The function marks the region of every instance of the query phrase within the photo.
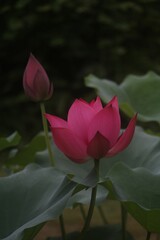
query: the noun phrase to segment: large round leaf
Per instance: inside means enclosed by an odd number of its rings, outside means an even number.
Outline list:
[[[93,75],[89,75],[86,79],[86,85],[94,88],[98,91],[98,95],[102,98],[104,102],[108,102],[113,96],[117,95],[120,105],[120,107],[127,115],[132,116],[134,112],[138,112],[138,116],[139,120],[146,121],[156,121],[160,122],[160,76],[159,76],[153,72],[148,72],[146,75],[142,76],[128,75],[120,85],[117,84],[109,80],[99,79]]]
[[[111,158],[104,158],[101,160],[100,169],[100,175],[102,179],[103,179],[114,165],[119,162],[125,163],[127,166],[133,169],[138,168],[143,168],[147,169],[152,173],[156,174],[160,174],[160,160],[159,162],[160,156],[160,137],[148,134],[144,132],[142,128],[138,127],[136,127],[135,131],[134,136],[129,146],[122,152],[115,156]]]
[[[128,210],[137,220],[140,223],[149,231],[156,232],[160,232],[160,224],[159,220],[160,216],[160,154],[160,138],[158,137],[147,134],[140,129],[141,128],[136,128],[136,131],[133,140],[127,149],[123,152],[119,154],[115,157],[107,159],[102,159],[100,171],[101,179],[104,184],[114,195],[118,199],[122,201]],[[104,182],[106,178],[106,182]]]
[[[55,167],[59,170],[71,176],[76,183],[82,184],[86,186],[92,187],[93,185],[94,187],[97,182],[97,177],[96,173],[94,169],[94,161],[91,160],[87,162],[82,164],[76,163],[72,161],[68,158],[58,149],[54,143],[52,145],[53,149],[54,161]],[[46,149],[45,151],[39,152],[36,156],[36,162],[37,162],[41,165],[46,165],[49,163],[45,160],[48,159],[48,152]]]
[[[66,205],[68,200],[71,195],[76,184],[68,180],[67,176],[51,167],[47,168],[42,168],[37,165],[30,165],[22,171],[16,174],[6,177],[0,178],[0,240],[11,240],[32,239],[31,236],[33,237],[33,232],[36,233],[37,230],[35,226],[41,227],[41,224],[49,220],[57,218],[62,212]],[[29,231],[31,227],[33,231]],[[26,233],[27,239],[25,236]]]
[[[114,166],[109,173],[108,177],[111,182],[111,184],[107,182],[106,184],[114,196],[118,199],[123,202],[123,203],[126,208],[134,218],[150,232],[156,232],[160,233],[160,221],[159,223],[160,215],[160,174],[156,175],[143,168],[131,169],[125,165],[120,163]]]
[[[110,158],[104,158],[101,160],[100,169],[100,174],[101,178],[105,177],[107,173],[112,167],[115,163],[119,162],[123,162],[124,163],[128,166],[133,169],[138,167],[147,169],[151,172],[155,174],[160,174],[160,137],[155,136],[145,133],[140,127],[136,127],[135,133],[133,138],[130,144],[125,150],[114,157]]]

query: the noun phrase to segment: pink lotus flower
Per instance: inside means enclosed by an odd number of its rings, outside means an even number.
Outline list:
[[[51,129],[54,141],[58,148],[68,157],[75,162],[80,163],[86,162],[90,157],[97,160],[103,157],[111,157],[115,155],[123,150],[128,146],[132,139],[134,133],[136,121],[136,116],[133,117],[129,123],[124,133],[120,134],[121,123],[118,104],[117,97],[114,97],[103,109],[101,101],[98,96],[97,99],[92,101],[88,103],[83,100],[76,99],[72,105],[69,110],[68,117],[67,121],[52,115],[46,113],[46,117],[51,125]]]
[[[53,85],[49,80],[47,75],[43,67],[42,66],[32,54],[31,53],[26,67],[26,68],[24,72],[23,79],[23,84],[24,90],[26,95],[34,101],[42,101],[47,100],[52,96],[53,90]]]

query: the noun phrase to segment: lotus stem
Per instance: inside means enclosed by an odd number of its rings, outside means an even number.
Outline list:
[[[121,217],[122,231],[122,240],[126,240],[126,227],[127,213],[125,209],[122,204],[121,202]]]
[[[66,233],[64,223],[63,215],[62,214],[59,216],[60,228],[61,228],[62,240],[66,240]]]
[[[81,232],[79,240],[82,240],[84,237],[86,232],[89,228],[90,224],[92,218],[95,205],[96,200],[97,188],[98,184],[95,184],[97,185],[93,187],[92,190],[90,203],[86,219],[83,227]],[[98,180],[99,178],[99,160],[95,160],[94,163],[95,161],[95,169],[97,174]]]
[[[82,217],[85,223],[86,217],[86,216],[84,208],[82,204],[79,204],[79,206]]]
[[[88,230],[91,220],[92,217],[95,204],[96,195],[97,191],[97,187],[96,185],[93,189],[92,187],[92,191],[90,204],[88,212],[86,219],[85,224],[82,230],[82,233],[86,232]]]
[[[148,231],[147,233],[146,240],[150,240],[151,234],[152,233]]]
[[[47,121],[44,115],[45,113],[45,106],[43,102],[41,102],[40,105],[41,110],[42,118],[43,127],[45,136],[46,145],[47,147],[50,160],[52,166],[54,166],[54,162],[53,153],[51,148],[49,135]]]

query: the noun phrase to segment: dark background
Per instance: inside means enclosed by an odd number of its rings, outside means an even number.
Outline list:
[[[137,0],[133,1],[105,0],[54,0],[50,1],[34,0],[6,0],[0,2],[0,112],[0,136],[7,135],[16,130],[22,135],[26,137],[31,137],[37,132],[42,129],[40,117],[40,112],[39,105],[30,101],[25,97],[22,86],[23,73],[31,51],[45,68],[51,81],[54,83],[54,93],[52,99],[46,103],[47,111],[65,118],[68,109],[73,100],[79,96],[88,100],[95,96],[95,92],[84,85],[84,77],[91,73],[95,74],[99,77],[107,78],[116,82],[120,83],[127,74],[144,74],[151,69],[160,75],[160,5],[158,0]]]

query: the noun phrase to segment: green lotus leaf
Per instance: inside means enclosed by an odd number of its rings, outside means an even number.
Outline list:
[[[148,134],[144,132],[142,128],[138,127],[137,126],[133,138],[129,146],[122,152],[111,158],[103,158],[101,161],[100,168],[100,172],[101,180],[104,180],[103,179],[114,165],[119,162],[125,163],[126,165],[132,169],[137,168],[143,168],[147,169],[152,173],[156,174],[160,174],[160,137]]]
[[[128,185],[131,181],[131,189],[134,182],[132,179],[132,171],[135,171],[134,174],[139,174],[143,180],[143,174],[145,176],[144,180],[145,187],[155,178],[160,175],[160,138],[146,133],[139,127],[136,127],[136,129],[133,140],[126,150],[112,158],[103,158],[100,163],[100,180],[103,185],[107,180],[107,190],[114,189],[114,194],[117,190],[121,191],[122,184],[116,186],[117,182],[114,178],[122,178],[122,171],[118,171],[118,167],[114,169],[117,164],[121,163],[125,164],[126,168],[126,172],[129,172],[126,178],[123,182],[124,186],[123,190],[126,197],[125,199],[121,198],[117,195],[120,193],[115,194],[114,195],[117,199],[123,201],[128,210],[146,229],[151,230],[158,231],[158,227],[160,230],[160,224],[158,218],[160,208],[157,209],[153,207],[155,202],[154,197],[157,193],[153,187],[153,191],[149,191],[148,194],[151,194],[150,199],[146,194],[146,188],[143,189],[143,188],[139,181],[136,182],[133,194],[130,198],[130,194]],[[86,184],[86,186],[90,187],[90,184],[94,178],[94,174],[92,174],[93,165],[93,161],[83,164],[76,164],[70,160],[65,156],[53,145],[55,160],[56,167],[67,174],[74,176],[72,179],[77,181],[80,184]],[[79,196],[79,202],[74,195],[72,199],[72,205],[76,204],[81,201],[83,204],[87,194],[85,190],[80,189],[77,194]],[[146,203],[147,199],[152,202],[152,206],[149,207]],[[108,178],[110,179],[111,185],[110,189],[108,186]],[[157,178],[157,186],[159,186],[160,182],[159,178]],[[153,221],[154,211],[157,215],[154,219],[154,226]],[[158,199],[160,203],[160,196],[157,195]],[[132,206],[136,206],[133,211]],[[114,174],[112,177],[112,168]],[[103,197],[107,197],[104,193]],[[143,214],[144,218],[141,216],[143,211]],[[147,218],[147,224],[146,221],[146,216]],[[145,175],[147,171],[148,174]]]
[[[123,204],[130,214],[145,228],[150,232],[155,232],[160,233],[160,225],[159,221],[160,215],[160,190],[159,186],[160,182],[160,174],[156,175],[148,171],[147,169],[141,168],[132,169],[121,163],[117,163],[111,170],[108,174],[109,181],[111,181],[111,184],[106,183],[108,187],[114,196],[119,200],[123,202]]]
[[[155,73],[150,71],[145,76],[128,75],[120,85],[117,84],[112,81],[98,78],[93,75],[89,75],[86,79],[86,85],[89,87],[95,88],[99,95],[106,104],[113,96],[117,95],[119,102],[121,110],[125,112],[128,116],[132,116],[134,112],[138,112],[138,116],[139,120],[144,121],[156,121],[160,122],[160,76]]]
[[[32,239],[37,232],[43,225],[46,221],[57,218],[61,214],[67,203],[76,185],[76,184],[68,179],[65,174],[51,167],[42,168],[35,164],[31,164],[22,171],[7,177],[0,177],[0,216],[1,214],[0,223],[0,240],[21,240]]]
[[[69,207],[76,206],[76,205],[81,203],[82,204],[88,204],[90,203],[91,195],[91,188],[87,188],[89,189],[84,189],[75,194],[70,198],[68,203],[67,206]],[[108,190],[102,186],[100,185],[98,185],[97,192],[96,200],[96,204],[97,206],[99,205],[106,200],[108,194]]]
[[[76,187],[76,189],[75,193],[69,201],[68,205],[66,206],[70,207],[74,206],[80,203],[85,204],[89,204],[90,200],[91,188],[96,185],[98,180],[97,178],[97,174],[94,168],[93,167],[93,161],[89,161],[89,162],[83,164],[79,164],[75,163],[69,159],[56,147],[54,143],[52,144],[53,154],[54,152],[55,167],[69,176],[72,180],[73,181],[79,184],[77,189]],[[96,203],[97,205],[104,201],[106,198],[108,194],[108,190],[105,189],[101,186],[98,187],[97,199]],[[43,163],[47,157],[47,151],[46,151],[39,153],[37,161]]]
[[[95,184],[97,181],[97,176],[94,170],[93,169],[94,165],[94,161],[92,161],[92,160],[82,164],[79,164],[72,161],[63,154],[56,146],[52,141],[53,145],[52,146],[53,148],[55,164],[55,167],[61,171],[66,173],[67,174],[73,175],[73,180],[78,183],[83,185],[90,186],[88,187],[95,185]]]
[[[160,216],[160,153],[160,138],[156,136],[150,135],[144,132],[141,128],[137,127],[135,133],[134,137],[131,143],[126,150],[116,156],[112,158],[105,158],[101,160],[100,175],[102,184],[104,184],[110,192],[110,195],[119,200],[123,202],[129,213],[144,227],[149,231],[154,232],[160,232],[160,224],[159,220]]]

